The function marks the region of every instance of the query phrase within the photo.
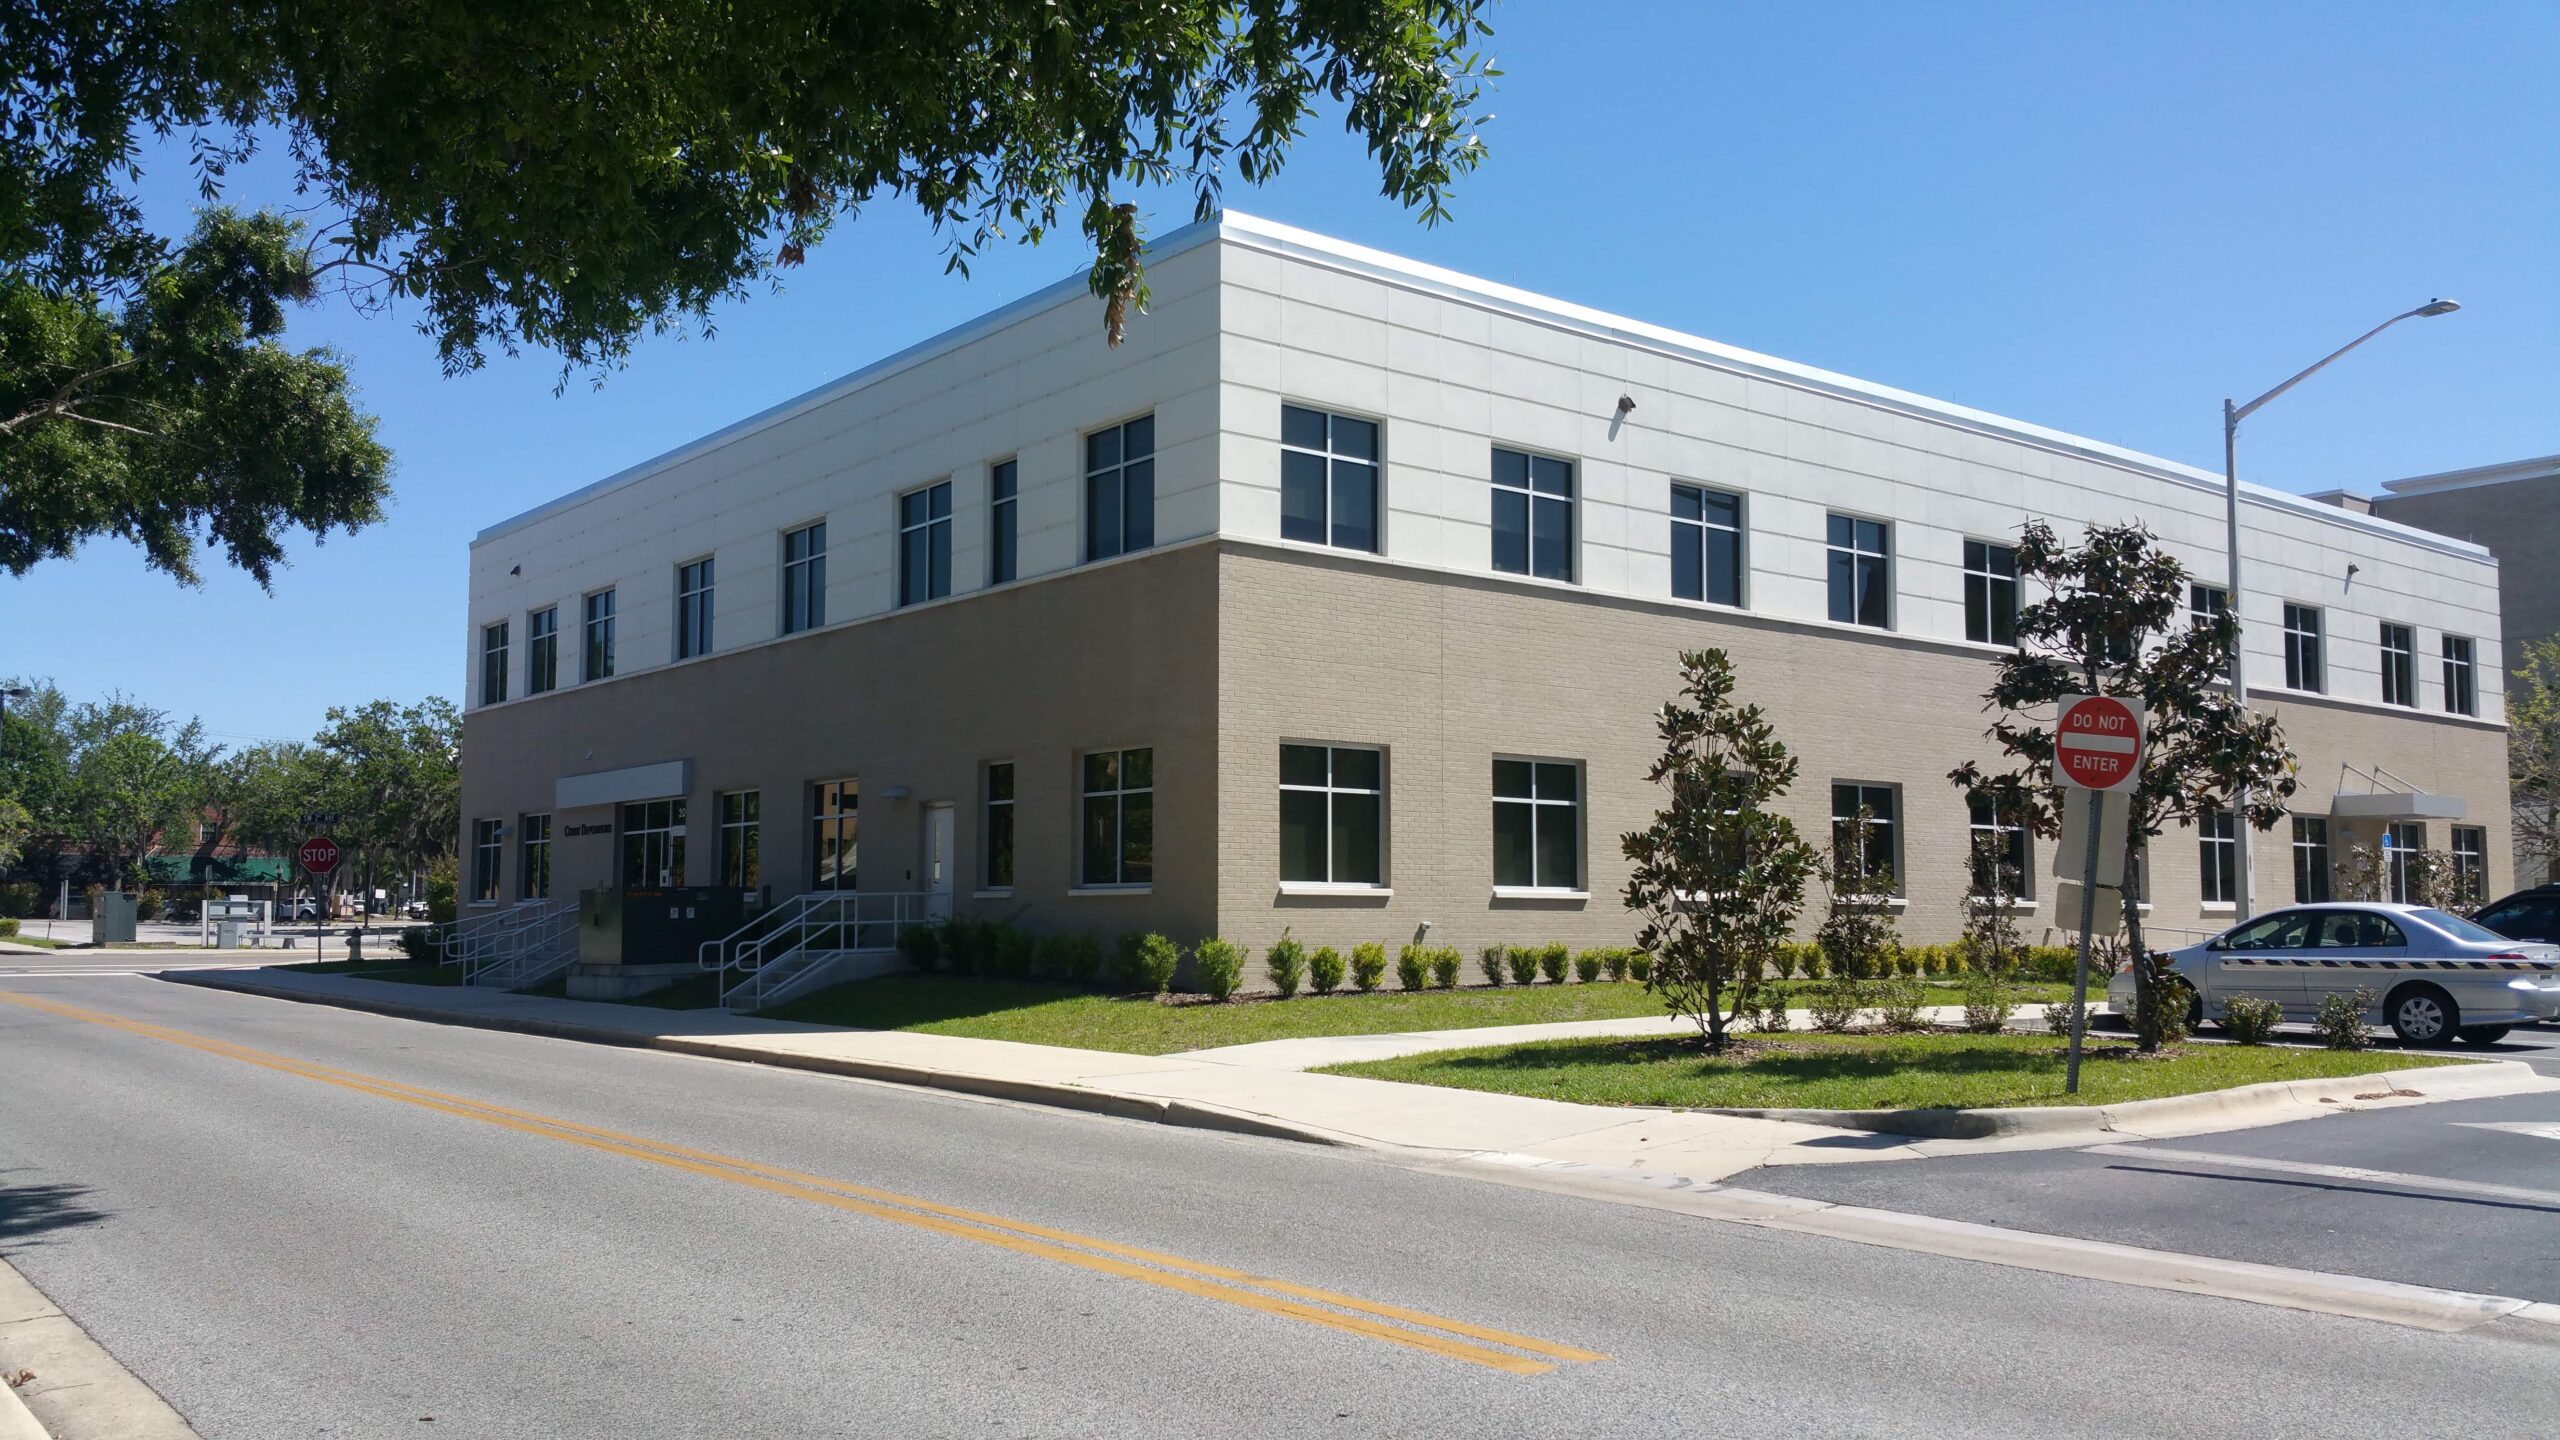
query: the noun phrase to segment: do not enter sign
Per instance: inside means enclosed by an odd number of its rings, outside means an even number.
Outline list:
[[[2099,792],[2128,791],[2139,775],[2143,742],[2143,706],[2140,698],[2078,695],[2064,698],[2057,723],[2055,770],[2067,786]]]
[[[298,858],[306,870],[315,875],[323,875],[335,869],[339,862],[341,852],[335,841],[325,836],[309,838],[299,847]]]

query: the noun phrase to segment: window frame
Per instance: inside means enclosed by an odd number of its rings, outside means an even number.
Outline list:
[[[2455,824],[2449,827],[2449,854],[2459,892],[2463,899],[2475,906],[2487,901],[2487,831],[2485,826]]]
[[[487,817],[473,820],[472,890],[470,903],[476,905],[494,905],[500,903],[503,891],[504,826],[502,819]]]
[[[1077,803],[1074,890],[1086,891],[1142,892],[1153,888],[1156,847],[1154,820],[1156,778],[1153,745],[1114,745],[1078,751],[1074,759]],[[1112,802],[1110,879],[1095,879],[1093,836],[1089,827],[1095,801],[1107,798]],[[1143,810],[1146,817],[1145,859],[1133,865],[1130,826],[1133,798],[1144,797]],[[1104,756],[1112,757],[1113,781],[1109,788],[1096,788],[1090,777],[1090,760]],[[1146,784],[1129,784],[1130,756],[1146,756]]]
[[[755,890],[762,884],[761,857],[761,793],[758,787],[714,792],[714,819],[717,832],[715,883],[724,889]]]
[[[2378,624],[2379,674],[2383,704],[2405,708],[2417,708],[2419,704],[2416,635],[2415,626],[2381,620]]]
[[[1488,776],[1492,809],[1493,897],[1534,899],[1587,898],[1589,825],[1584,812],[1588,802],[1586,761],[1561,757],[1495,752]],[[1528,808],[1528,836],[1529,884],[1505,882],[1502,872],[1502,807],[1508,805]],[[1546,817],[1560,810],[1569,816],[1573,831],[1569,848],[1574,872],[1564,884],[1549,884],[1539,871],[1545,853]],[[1527,795],[1502,794],[1502,767],[1507,764],[1528,766],[1530,789]],[[1540,781],[1550,772],[1560,769],[1571,772],[1573,788],[1571,799],[1556,799],[1543,793]]]
[[[1278,855],[1279,881],[1284,893],[1372,893],[1392,889],[1388,865],[1388,750],[1383,745],[1283,739],[1279,745],[1278,789],[1281,842]],[[1291,794],[1321,796],[1322,875],[1314,877],[1291,877],[1289,870],[1287,799]],[[1374,800],[1372,827],[1375,853],[1368,857],[1372,879],[1347,878],[1337,850],[1343,826],[1337,802],[1342,796]],[[1374,757],[1375,785],[1366,787],[1343,783],[1335,756],[1346,752]],[[1289,780],[1288,751],[1317,751],[1323,756],[1324,780],[1319,785]]]
[[[791,636],[825,626],[825,606],[828,547],[827,519],[821,517],[779,533],[781,590],[778,633]],[[802,542],[802,553],[794,555],[795,542]]]
[[[988,585],[1009,584],[1019,577],[1019,456],[1011,456],[993,462],[989,467]]]
[[[1907,871],[1901,846],[1902,830],[1901,786],[1896,783],[1854,779],[1831,780],[1831,839],[1835,858],[1843,843],[1843,827],[1859,823],[1856,814],[1863,807],[1869,814],[1858,837],[1861,859],[1871,857],[1874,831],[1882,829],[1892,883],[1887,894],[1896,901],[1907,897]],[[1870,792],[1883,793],[1891,807],[1880,815],[1867,801]],[[1857,792],[1845,814],[1842,809],[1842,791]]]
[[[617,587],[604,587],[581,596],[581,684],[612,678],[615,673],[615,647],[617,624]]]
[[[558,688],[558,606],[554,604],[527,611],[527,695],[543,694]]]
[[[510,619],[501,619],[481,626],[480,669],[480,701],[483,707],[507,702],[510,665]]]
[[[811,890],[835,893],[859,890],[860,775],[848,774],[807,784],[805,810],[808,840],[808,871]],[[852,864],[839,863],[832,873],[820,869],[830,840],[834,842],[836,856],[851,854]]]
[[[2448,634],[2442,636],[2442,671],[2445,713],[2476,717],[2478,713],[2477,664],[2477,643],[2473,637]]]
[[[518,854],[519,858],[518,899],[525,902],[549,900],[551,888],[551,847],[553,835],[553,814],[544,812],[523,814],[518,817]]]
[[[980,894],[1008,894],[1014,889],[1019,866],[1018,833],[1020,767],[1015,759],[985,761],[981,768]],[[1003,774],[1002,795],[998,794],[997,773]]]
[[[2293,863],[2295,905],[2331,903],[2334,895],[2334,870],[2328,817],[2296,815],[2291,818],[2291,852]]]
[[[2229,807],[2218,807],[2202,811],[2195,827],[2198,849],[2198,879],[2200,904],[2209,908],[2236,907],[2240,885],[2238,866],[2237,816]]]
[[[675,566],[675,616],[674,659],[680,662],[713,652],[713,614],[716,591],[715,555],[706,554]]]
[[[1968,642],[2014,648],[2017,643],[2017,628],[2022,606],[2021,582],[2017,568],[2018,550],[2014,544],[1966,536],[1961,547],[1966,633]],[[1982,633],[1976,634],[1977,590],[1981,595]],[[1996,557],[2005,557],[2006,574],[1999,570]]]
[[[1891,632],[1895,628],[1896,612],[1893,558],[1895,522],[1844,510],[1826,510],[1825,525],[1826,618],[1834,624]],[[1881,618],[1873,623],[1860,618],[1858,583],[1869,562],[1873,562],[1881,604]],[[1841,617],[1840,569],[1837,562],[1844,558],[1848,559],[1848,617]],[[1864,550],[1859,526],[1875,526],[1880,536],[1880,550]],[[1850,538],[1845,546],[1832,537],[1840,521],[1850,525]]]
[[[1571,585],[1582,583],[1579,563],[1581,491],[1576,460],[1529,448],[1497,442],[1491,443],[1488,476],[1489,567],[1496,573]],[[1541,507],[1541,500],[1552,504],[1560,500],[1563,508],[1563,574],[1548,574],[1540,572],[1540,514],[1554,512]],[[1502,563],[1503,511],[1506,496],[1520,496],[1522,565],[1515,569]],[[1562,494],[1539,488],[1538,471],[1541,463],[1563,467],[1565,488]],[[1515,486],[1503,478],[1505,455],[1521,460],[1521,481]]]
[[[2285,687],[2302,693],[2325,694],[2324,617],[2321,607],[2286,601],[2283,605]]]
[[[1747,608],[1748,542],[1747,496],[1743,493],[1689,481],[1673,480],[1669,487],[1671,591],[1674,598],[1738,609]],[[1716,596],[1714,553],[1706,546],[1710,534],[1730,534],[1731,573],[1727,578],[1731,599]],[[1696,594],[1686,593],[1682,587],[1682,563],[1684,547],[1695,549]],[[1712,500],[1727,503],[1733,520],[1729,525],[1709,518]],[[1695,519],[1681,515],[1683,492],[1687,492],[1698,515]]]
[[[685,886],[689,796],[664,796],[622,803],[616,807],[616,874],[624,890],[674,889]],[[657,879],[634,882],[635,872],[645,877],[651,872],[646,862],[654,851],[660,863],[655,869]],[[641,842],[636,856],[631,844]],[[633,824],[635,811],[643,823]]]
[[[2227,586],[2213,585],[2198,581],[2190,581],[2187,610],[2191,625],[2200,625],[2230,612],[2230,593]]]
[[[1157,455],[1153,409],[1085,431],[1080,436],[1083,481],[1081,541],[1087,565],[1155,547],[1155,467]],[[1099,546],[1100,511],[1095,502],[1098,483],[1107,477],[1114,488],[1113,510],[1117,532],[1112,549]],[[1136,491],[1130,477],[1132,469],[1144,465],[1145,523],[1143,536],[1134,539],[1129,498]],[[1107,434],[1113,436],[1114,460],[1097,466],[1094,459],[1096,440]],[[1143,455],[1130,454],[1130,431],[1143,425],[1147,447]]]
[[[2003,820],[1996,796],[1980,796],[1968,801],[1967,834],[1968,877],[1979,888],[1980,841],[1987,835],[2005,849],[2015,852],[2005,858],[2016,867],[2018,883],[2008,894],[2011,902],[2022,906],[2035,901],[2033,832],[2022,814]],[[1982,818],[1987,809],[1990,819]]]
[[[1384,420],[1325,407],[1282,400],[1279,448],[1281,453],[1281,538],[1286,542],[1371,554],[1384,554],[1383,516],[1384,512],[1383,478]],[[1323,462],[1322,513],[1318,522],[1323,538],[1313,540],[1289,534],[1290,455],[1309,456]],[[1344,465],[1367,472],[1368,510],[1365,545],[1344,542],[1338,513]],[[1322,418],[1326,445],[1321,449],[1289,438],[1291,411]],[[1369,455],[1363,456],[1341,448],[1341,425],[1367,426],[1369,433]]]
[[[2412,878],[2407,857],[2413,853],[2422,853],[2426,847],[2426,828],[2423,821],[2386,822],[2382,831],[2383,880],[2386,900],[2391,903],[2412,904]],[[2413,846],[2399,843],[2408,832],[2413,832],[2417,843]]]
[[[893,497],[897,552],[897,605],[899,609],[947,598],[952,593],[953,571],[954,494],[951,480],[944,478],[905,490]],[[921,501],[921,514],[911,518],[910,507]],[[923,552],[920,558],[914,551],[920,537]]]

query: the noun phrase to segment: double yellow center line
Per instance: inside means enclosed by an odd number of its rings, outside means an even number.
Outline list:
[[[1599,1353],[1079,1234],[931,1202],[920,1198],[554,1118],[225,1042],[177,1029],[18,993],[0,992],[1,1000],[70,1020],[94,1024],[420,1108],[842,1210],[1520,1375],[1544,1374],[1560,1362],[1591,1362],[1609,1358]]]

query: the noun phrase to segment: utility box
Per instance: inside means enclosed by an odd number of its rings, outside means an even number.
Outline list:
[[[138,912],[136,895],[123,892],[103,892],[99,897],[96,914],[92,918],[92,941],[97,944],[133,943],[137,937]]]
[[[235,919],[220,919],[215,922],[216,947],[222,949],[235,949],[240,947],[244,923]]]
[[[662,988],[699,971],[700,946],[737,931],[750,917],[750,893],[717,887],[668,887],[647,889],[590,889],[579,892],[578,960],[567,976],[568,994],[578,998],[622,998]]]

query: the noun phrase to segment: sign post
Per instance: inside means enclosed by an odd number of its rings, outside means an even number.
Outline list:
[[[2077,1094],[2085,1039],[2087,990],[2106,815],[2111,805],[2127,807],[2140,774],[2145,707],[2140,697],[2070,695],[2063,698],[2056,725],[2054,771],[2065,787],[2088,792],[2086,830],[2081,855],[2079,937],[2066,1071],[2066,1093]]]
[[[340,850],[335,840],[323,834],[304,840],[298,851],[298,859],[312,879],[315,901],[314,936],[314,961],[321,959],[328,905],[327,879],[339,864]]]

